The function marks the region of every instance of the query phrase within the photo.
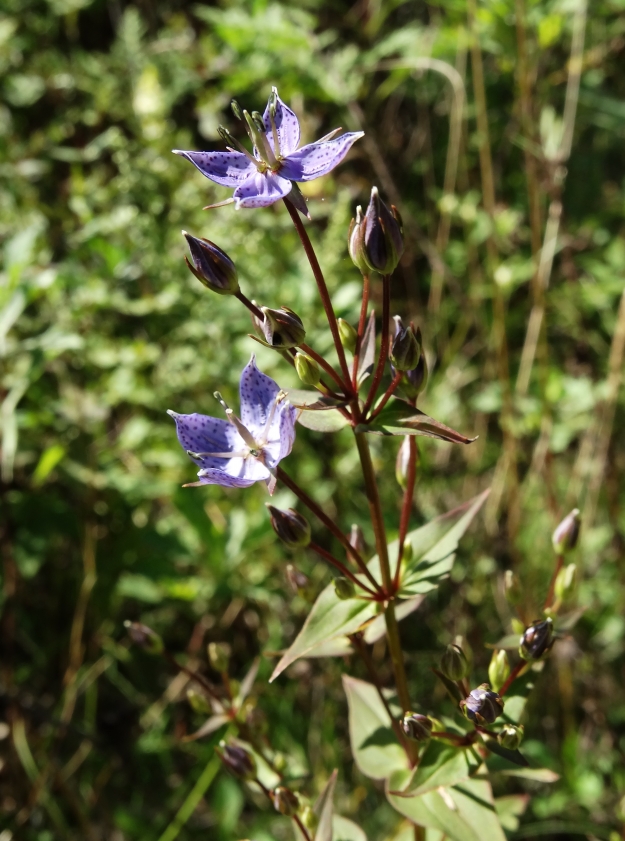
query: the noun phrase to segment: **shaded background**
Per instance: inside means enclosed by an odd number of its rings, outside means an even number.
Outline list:
[[[571,44],[580,3],[499,0],[477,9],[494,173],[494,206],[489,208],[480,161],[487,139],[479,130],[466,2],[245,2],[206,3],[5,0],[0,18],[0,230],[3,264],[0,285],[2,648],[0,699],[0,838],[25,840],[290,838],[289,822],[253,805],[233,780],[220,774],[183,827],[170,824],[212,755],[213,741],[180,742],[203,721],[185,702],[185,685],[160,661],[128,647],[123,620],[142,620],[161,632],[171,650],[205,665],[205,643],[228,641],[237,678],[264,650],[256,696],[272,745],[299,759],[310,796],[338,766],[340,811],[361,821],[371,840],[392,838],[398,817],[350,762],[340,662],[304,661],[270,687],[271,654],[291,641],[309,605],[285,583],[286,556],[267,523],[264,490],[180,489],[195,473],[178,446],[166,409],[215,413],[214,389],[235,405],[238,374],[254,349],[261,368],[287,386],[295,383],[280,358],[248,340],[249,320],[236,301],[208,294],[184,268],[181,228],[214,239],[237,261],[244,292],[265,305],[289,305],[303,317],[315,349],[331,347],[312,279],[282,205],[259,211],[201,210],[227,196],[169,150],[215,148],[219,123],[243,136],[228,107],[231,97],[261,111],[273,83],[300,116],[306,143],[338,126],[367,133],[333,175],[306,185],[316,243],[339,316],[357,321],[360,279],[346,255],[345,234],[356,204],[366,201],[372,183],[402,208],[409,244],[394,284],[393,308],[423,326],[432,376],[422,409],[479,440],[466,449],[425,440],[414,517],[415,526],[493,484],[490,506],[463,544],[452,579],[402,626],[412,693],[426,709],[445,703],[428,670],[455,634],[467,636],[482,680],[492,643],[510,628],[500,577],[512,565],[522,578],[529,613],[538,612],[552,569],[550,534],[561,515],[577,504],[584,514],[579,602],[586,610],[571,638],[557,646],[529,707],[525,753],[562,775],[557,784],[511,782],[499,793],[527,791],[533,799],[514,837],[623,837],[625,776],[623,427],[625,410],[621,379],[625,333],[624,289],[625,9],[622,0],[596,0],[586,25],[571,160],[558,162]],[[358,521],[373,544],[355,455],[347,431],[325,438],[302,428],[287,467],[347,528]],[[530,313],[543,311],[532,258],[550,212],[560,227],[534,365],[521,362]],[[374,440],[391,536],[397,529],[399,495],[393,474],[398,441]],[[464,116],[448,157],[452,90],[431,59],[445,60],[467,89]],[[330,574],[304,552],[294,560],[318,592]],[[502,327],[510,354],[508,373],[501,365]],[[458,178],[450,195],[443,188],[455,166]],[[527,173],[535,198],[532,229]],[[287,492],[278,491],[277,505],[293,503]]]

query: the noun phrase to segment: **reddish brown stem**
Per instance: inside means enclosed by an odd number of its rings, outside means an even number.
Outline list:
[[[362,412],[362,416],[364,419],[374,400],[381,381],[383,376],[387,360],[389,348],[389,329],[390,307],[390,275],[384,275],[382,279],[383,287],[382,334],[380,352],[376,368],[365,405]]]
[[[329,552],[322,547],[312,541],[308,547],[341,572],[346,577],[354,583],[358,587],[364,590],[370,595],[377,599],[377,593],[371,589],[358,579],[344,564],[339,561]]]
[[[357,338],[352,369],[352,387],[356,393],[358,389],[357,379],[361,348],[367,321],[367,315],[370,292],[370,283],[369,276],[365,274],[363,277],[363,291],[360,315],[357,333]]]
[[[344,380],[343,387],[346,394],[351,394],[351,381],[344,350],[341,341],[336,316],[334,312],[324,276],[307,232],[300,218],[297,209],[286,197],[284,201],[301,241],[313,272],[332,335]]]
[[[402,508],[400,519],[397,565],[394,576],[393,587],[394,591],[398,591],[401,571],[401,561],[409,525],[414,493],[416,478],[417,445],[414,436],[409,436],[409,450],[408,469],[406,479],[406,487],[404,493]]]
[[[369,420],[372,420],[378,416],[398,387],[401,382],[402,376],[401,372],[397,372],[392,382],[380,401],[370,416]]]
[[[554,598],[555,584],[559,573],[564,563],[564,559],[561,553],[557,557],[556,565],[553,572],[544,606],[546,609],[552,605]]]
[[[511,672],[508,678],[500,689],[498,694],[503,697],[513,682],[519,674],[525,667],[528,663],[522,659],[514,668]]]

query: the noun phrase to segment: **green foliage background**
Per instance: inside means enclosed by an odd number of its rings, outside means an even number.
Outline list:
[[[180,489],[195,473],[178,446],[166,409],[215,413],[214,389],[235,405],[238,373],[254,350],[261,368],[287,386],[296,383],[281,359],[248,340],[249,320],[236,301],[208,294],[184,268],[182,228],[220,243],[236,261],[245,293],[266,305],[288,305],[302,315],[316,350],[331,349],[312,279],[282,205],[256,212],[201,208],[227,195],[169,150],[215,148],[219,122],[240,133],[228,109],[231,97],[261,111],[272,83],[300,115],[306,142],[338,126],[368,133],[337,172],[307,186],[316,243],[339,316],[356,321],[360,279],[346,256],[345,235],[355,204],[365,202],[372,182],[401,207],[411,240],[394,286],[393,310],[422,324],[433,373],[422,409],[479,440],[468,448],[424,442],[415,526],[496,482],[497,498],[463,544],[451,581],[402,626],[412,692],[426,710],[446,704],[428,671],[445,644],[461,633],[473,648],[476,672],[484,679],[491,644],[510,628],[499,580],[504,569],[515,566],[535,612],[544,597],[552,568],[550,533],[561,515],[577,504],[586,518],[578,562],[584,614],[570,639],[558,644],[530,705],[525,753],[562,775],[555,785],[510,783],[507,791],[533,795],[517,837],[622,837],[625,784],[625,621],[624,394],[608,363],[625,276],[625,73],[625,7],[622,0],[594,1],[588,17],[573,147],[562,199],[564,210],[546,308],[546,341],[526,394],[515,397],[511,429],[517,442],[520,491],[516,500],[500,460],[502,394],[492,342],[492,278],[486,266],[486,240],[496,236],[513,386],[532,305],[532,269],[523,148],[538,154],[543,221],[548,207],[548,167],[542,153],[556,137],[564,100],[575,0],[527,0],[525,12],[532,97],[532,138],[520,128],[514,2],[497,0],[478,9],[497,197],[494,221],[483,210],[465,2],[303,0],[302,4],[237,0],[214,5],[76,0],[5,0],[0,18],[0,230],[3,265],[0,283],[2,642],[0,709],[12,732],[1,741],[0,812],[9,838],[38,841],[66,838],[159,839],[211,758],[213,741],[181,742],[202,721],[184,701],[184,686],[165,665],[129,648],[122,621],[138,619],[160,631],[172,651],[203,663],[206,641],[230,642],[237,677],[264,651],[257,699],[273,746],[298,758],[310,797],[339,766],[339,811],[360,821],[371,839],[394,837],[397,816],[350,762],[340,662],[308,660],[267,687],[274,653],[291,641],[309,606],[285,584],[286,556],[267,523],[264,490]],[[325,438],[302,428],[287,467],[347,528],[358,521],[373,544],[365,500],[347,431]],[[455,202],[441,205],[452,214],[442,304],[437,315],[427,309],[445,169],[450,107],[449,87],[439,74],[388,66],[420,57],[443,59],[465,77],[468,99]],[[251,803],[230,778],[220,774],[187,822],[168,838],[289,838],[288,822]],[[397,441],[374,440],[391,536],[397,531],[399,495],[393,475]],[[304,553],[295,560],[319,590],[330,574]],[[505,525],[511,507],[521,526],[511,541]],[[277,505],[294,503],[288,492],[279,490]]]

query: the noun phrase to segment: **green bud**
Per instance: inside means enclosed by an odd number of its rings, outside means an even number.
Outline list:
[[[207,648],[210,665],[216,672],[225,673],[228,671],[230,649],[228,645],[223,643],[213,642],[209,643]]]
[[[363,224],[362,247],[362,254],[369,268],[385,275],[390,274],[394,271],[404,250],[401,218],[396,208],[392,205],[390,211],[380,198],[377,187],[373,187],[369,204],[366,211]]]
[[[313,810],[309,805],[305,805],[302,809],[300,814],[300,818],[304,826],[309,832],[314,834],[319,822],[318,819]]]
[[[412,323],[409,327],[404,327],[400,316],[394,316],[395,326],[395,334],[391,346],[389,354],[390,363],[396,371],[402,372],[414,369],[418,364],[421,354],[421,346],[417,339]]]
[[[561,569],[558,574],[555,581],[554,590],[557,600],[561,603],[566,602],[571,600],[575,593],[577,582],[577,568],[575,564],[570,564]]]
[[[356,213],[356,218],[351,220],[348,235],[348,251],[353,262],[363,275],[369,274],[370,270],[365,258],[364,247],[364,220],[362,214],[362,208],[358,205]]]
[[[551,617],[544,620],[538,620],[526,628],[520,640],[519,650],[519,654],[523,659],[538,661],[544,659],[550,651],[555,641],[553,630],[553,623]]]
[[[509,676],[510,672],[510,663],[506,651],[502,649],[494,651],[489,665],[488,674],[490,684],[497,693],[505,683]]]
[[[343,318],[338,318],[338,324],[340,340],[344,348],[352,353],[355,351],[357,340],[357,331],[347,322]]]
[[[260,325],[265,341],[260,340],[265,346],[277,349],[287,349],[295,347],[303,342],[306,334],[303,324],[299,316],[287,307],[282,307],[278,310],[265,307],[261,307],[261,311],[265,317]]]
[[[408,399],[413,400],[417,398],[425,389],[427,385],[429,376],[427,362],[425,354],[422,351],[418,362],[415,368],[409,371],[404,371],[402,377],[400,384],[401,391]],[[419,337],[421,331],[417,330],[417,336]]]
[[[203,715],[208,715],[212,714],[212,709],[208,700],[205,696],[194,689],[188,689],[186,695],[188,703],[194,711]]]
[[[275,507],[268,503],[265,504],[268,509],[270,514],[271,524],[278,537],[284,542],[287,547],[292,549],[309,546],[311,537],[311,529],[307,519],[293,509],[282,510]]]
[[[518,577],[512,570],[506,570],[504,574],[504,588],[507,601],[512,605],[517,605],[521,600],[522,596],[520,584]]]
[[[294,360],[295,368],[299,378],[305,385],[316,386],[320,380],[320,369],[318,363],[302,352],[297,352]]]
[[[366,550],[366,545],[363,532],[360,526],[356,524],[352,524],[349,539],[350,544],[361,556]]]
[[[462,649],[458,645],[452,644],[448,644],[441,660],[440,667],[441,672],[449,679],[455,681],[459,681],[468,676],[470,668],[468,661]]]
[[[401,562],[408,563],[412,560],[413,556],[413,549],[412,542],[408,536],[405,540],[402,550]]]
[[[554,550],[559,556],[575,548],[578,541],[581,521],[580,513],[579,509],[575,508],[562,520],[555,530],[552,536],[552,542]]]
[[[501,746],[510,750],[517,750],[519,747],[522,741],[524,733],[524,727],[510,724],[504,724],[497,736],[497,740]]]
[[[228,255],[213,243],[206,239],[193,237],[185,231],[181,231],[187,240],[191,254],[192,262],[185,258],[188,268],[201,283],[209,289],[221,295],[229,295],[236,294],[239,290],[238,275],[235,265]]]
[[[142,648],[147,652],[151,654],[161,654],[164,649],[162,638],[150,628],[143,624],[135,622],[131,622],[127,620],[124,625],[131,640],[134,644]]]
[[[296,814],[299,806],[299,800],[296,794],[289,789],[283,786],[279,786],[273,790],[271,796],[274,807],[276,811],[286,816],[291,817]]]
[[[246,751],[243,747],[233,744],[228,744],[222,740],[216,750],[224,766],[233,774],[243,780],[252,780],[256,778],[256,764],[253,756]]]
[[[286,574],[287,580],[292,589],[295,593],[302,594],[307,588],[309,581],[308,577],[302,572],[296,568],[291,564],[286,565]]]
[[[404,716],[401,725],[404,732],[408,737],[417,741],[427,741],[431,736],[433,724],[429,717],[408,711]]]
[[[401,488],[405,491],[407,481],[411,455],[411,436],[404,436],[396,457],[395,470],[396,479]],[[415,469],[418,470],[419,462],[419,452],[415,447]]]
[[[341,576],[334,579],[334,586],[337,597],[341,600],[345,600],[353,598],[355,595],[355,585],[350,579]]]

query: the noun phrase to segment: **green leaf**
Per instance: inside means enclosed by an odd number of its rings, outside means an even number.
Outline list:
[[[326,411],[335,408],[347,405],[347,401],[338,399],[324,395],[317,391],[298,389],[285,389],[289,403],[297,408],[304,409],[308,411]]]
[[[489,780],[473,779],[452,788],[449,792],[460,815],[471,829],[483,839],[490,841],[507,841],[497,814],[491,786]]]
[[[551,783],[556,782],[560,778],[558,774],[550,769],[544,768],[519,767],[511,764],[505,759],[497,755],[492,755],[485,761],[490,774],[499,774],[503,776],[512,776],[544,783]]]
[[[319,818],[319,822],[314,837],[314,841],[333,841],[333,802],[334,792],[338,771],[335,770],[320,795],[314,807],[314,812]]]
[[[348,701],[350,742],[353,756],[357,766],[366,777],[378,780],[388,778],[393,772],[400,771],[405,772],[408,767],[406,753],[399,743],[391,725],[391,719],[376,689],[372,684],[344,675],[343,684]]]
[[[485,836],[476,834],[467,824],[455,809],[450,808],[446,799],[438,791],[432,791],[420,797],[406,798],[387,792],[387,798],[392,806],[400,813],[416,824],[428,828],[441,831],[448,840],[455,841],[485,841]],[[446,797],[450,796],[445,789]]]
[[[349,421],[336,409],[331,409],[326,411],[320,411],[304,410],[298,415],[297,420],[301,425],[309,429],[316,431],[329,433],[338,431],[348,425]]]
[[[386,632],[386,624],[384,614],[380,613],[367,625],[364,631],[364,641],[368,644],[373,644],[383,637]],[[397,621],[400,621],[417,610],[424,600],[424,596],[417,596],[398,603],[395,612]]]
[[[368,841],[364,832],[357,824],[350,820],[341,816],[334,815],[332,823],[333,827],[333,841]]]
[[[526,794],[516,794],[496,798],[494,802],[495,808],[501,824],[504,829],[512,833],[517,830],[520,822],[520,818],[524,813],[530,800],[530,796]]]
[[[452,786],[468,778],[476,770],[480,763],[471,749],[454,747],[438,740],[431,740],[423,754],[419,763],[407,787],[401,791],[393,792],[406,797],[418,796],[442,786]]]
[[[360,386],[370,375],[373,369],[375,362],[375,344],[376,340],[375,319],[375,312],[372,311],[369,318],[361,344],[357,374],[357,385]]]
[[[379,414],[369,424],[361,424],[356,427],[356,432],[366,432],[383,435],[417,435],[434,438],[452,443],[469,444],[477,438],[469,438],[428,416],[401,400],[391,400]]]
[[[272,681],[292,663],[300,657],[309,656],[315,648],[338,637],[343,637],[356,632],[364,622],[374,617],[378,610],[378,604],[361,599],[352,599],[340,600],[336,595],[334,585],[330,584],[324,589],[315,602],[302,629],[291,646],[285,653],[277,665],[270,679]]]

